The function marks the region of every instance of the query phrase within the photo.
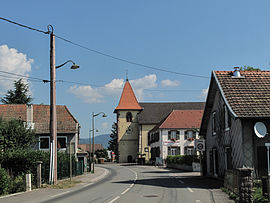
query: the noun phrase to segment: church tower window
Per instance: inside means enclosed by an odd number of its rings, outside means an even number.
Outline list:
[[[127,122],[132,122],[132,116],[131,112],[127,112],[126,117]]]

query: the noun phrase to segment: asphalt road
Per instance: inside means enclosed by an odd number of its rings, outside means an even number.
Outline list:
[[[87,184],[77,188],[60,190],[52,189],[48,190],[44,189],[21,194],[14,197],[0,199],[0,202],[14,203],[17,202],[21,203],[25,202],[32,203],[36,202],[51,203],[99,203],[103,202],[108,203],[135,203],[140,202],[155,203],[159,202],[170,203],[213,203],[234,202],[228,200],[225,194],[219,191],[220,183],[214,180],[203,178],[198,176],[198,173],[183,172],[158,168],[150,166],[124,165],[107,164],[100,166],[106,169],[107,174],[104,178],[97,182]]]

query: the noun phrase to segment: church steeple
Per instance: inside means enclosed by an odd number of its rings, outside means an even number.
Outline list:
[[[118,105],[115,110],[115,111],[120,110],[141,110],[142,108],[139,104],[134,93],[132,88],[128,80],[128,78],[126,78],[125,86],[124,86],[120,100]]]

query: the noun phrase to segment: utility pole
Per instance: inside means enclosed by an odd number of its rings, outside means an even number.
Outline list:
[[[50,164],[50,174],[53,174],[52,180],[50,180],[50,183],[56,184],[57,182],[57,127],[56,108],[56,85],[55,81],[56,75],[55,56],[55,36],[53,32],[53,28],[50,24],[50,26],[52,30],[50,33],[50,135],[53,149],[50,151],[53,152],[52,160]]]
[[[93,160],[93,166],[92,173],[94,173],[94,169],[95,165],[94,167],[95,163],[95,149],[94,134],[94,118],[95,116],[93,111],[92,113],[92,142],[93,148],[92,146],[93,153],[93,157],[92,162]]]
[[[91,150],[92,152],[91,147],[91,130],[89,130],[89,172],[91,172]]]

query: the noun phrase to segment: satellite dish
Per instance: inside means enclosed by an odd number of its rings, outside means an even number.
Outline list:
[[[265,137],[265,136],[267,133],[267,129],[264,123],[262,122],[256,122],[254,126],[254,130],[257,137],[261,138]]]

